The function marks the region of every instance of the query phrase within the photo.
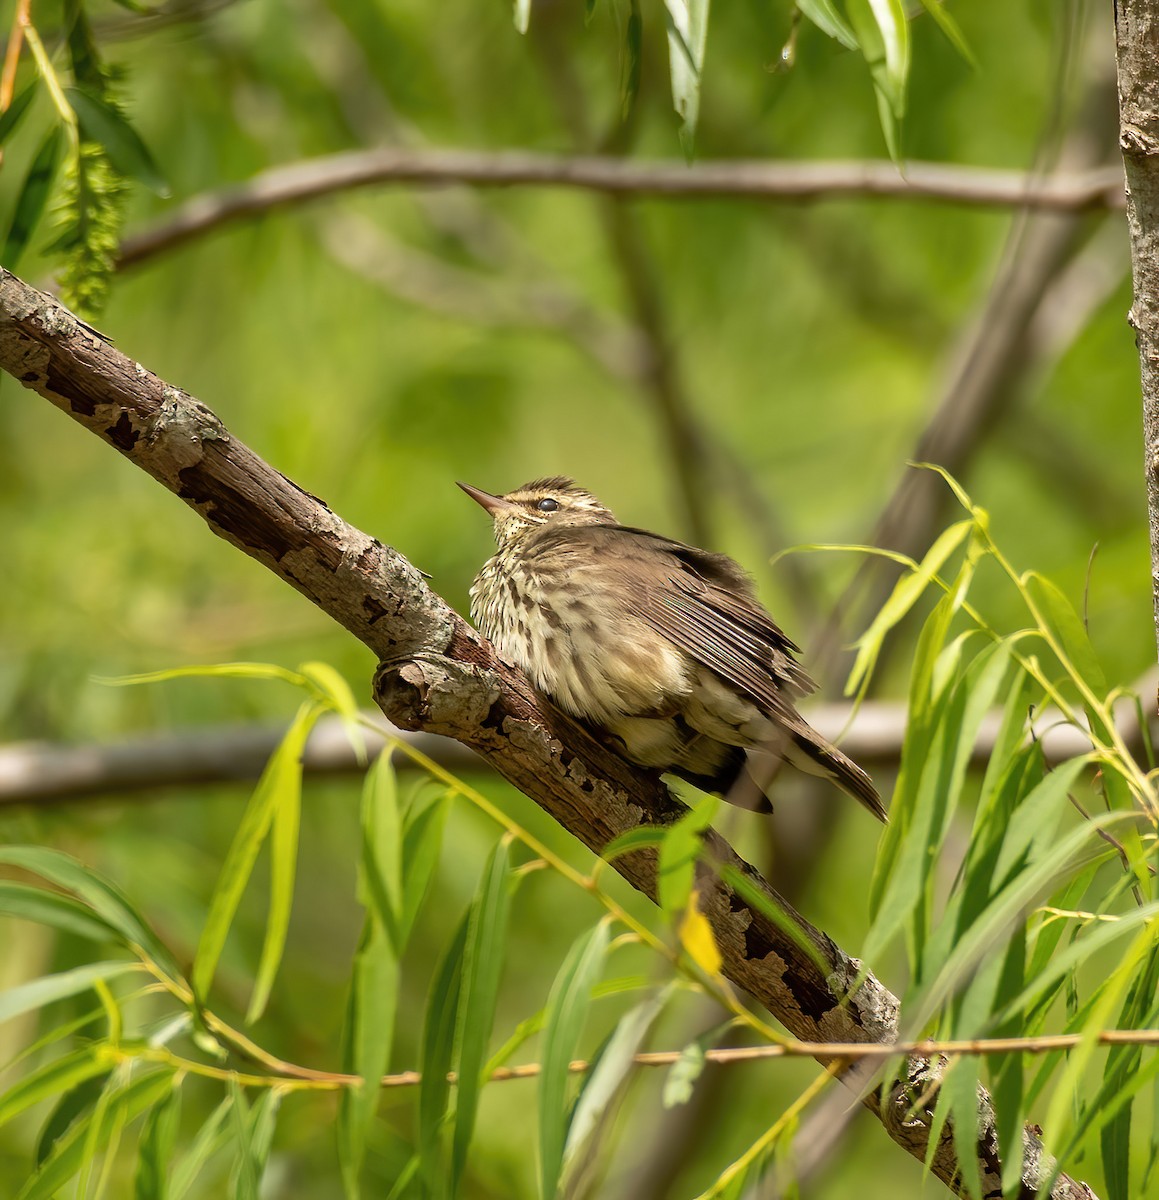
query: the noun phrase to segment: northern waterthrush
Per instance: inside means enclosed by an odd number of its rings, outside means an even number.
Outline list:
[[[885,811],[869,775],[814,730],[796,710],[795,701],[816,687],[793,655],[799,651],[757,600],[752,580],[733,559],[622,524],[598,499],[566,477],[538,479],[500,497],[459,483],[493,518],[498,552],[486,563],[471,588],[471,618],[507,660],[564,711],[612,737],[625,757],[638,765],[674,774],[735,802],[748,804],[754,792],[767,811],[764,790],[781,761],[830,779],[884,821]]]

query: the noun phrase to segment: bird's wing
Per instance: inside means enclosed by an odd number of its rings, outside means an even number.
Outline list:
[[[641,619],[742,692],[765,712],[793,724],[799,721],[791,704],[796,697],[815,691],[815,684],[793,656],[799,649],[780,629],[757,599],[752,579],[734,560],[632,527],[604,525],[560,528],[558,534],[580,543],[589,538],[599,546],[605,563],[611,555],[621,562],[624,569],[616,574],[614,585]]]

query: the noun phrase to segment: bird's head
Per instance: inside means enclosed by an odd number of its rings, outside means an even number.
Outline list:
[[[503,495],[493,495],[463,483],[457,485],[493,517],[496,542],[501,548],[515,543],[542,526],[616,524],[616,517],[594,496],[569,478],[560,476],[533,481]]]

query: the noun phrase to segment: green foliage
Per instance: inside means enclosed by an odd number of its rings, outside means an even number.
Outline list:
[[[73,879],[6,865],[0,896],[8,1004],[25,1010],[1,1026],[0,1193],[14,1196],[68,1136],[83,1145],[89,1192],[199,1200],[253,1187],[265,1159],[305,1195],[421,1196],[420,1133],[407,1093],[365,1083],[385,1070],[427,1066],[418,1028],[429,983],[500,832],[443,779],[413,792],[381,765],[370,797],[335,783],[310,784],[300,795],[298,860],[291,862],[292,820],[262,838],[201,1004],[187,978],[240,817],[234,787],[4,814],[0,841],[66,848],[79,867]],[[1033,574],[1015,586],[967,518],[909,572],[886,621],[862,640],[871,695],[900,695],[915,657],[905,780],[872,894],[895,931],[866,956],[869,845],[860,813],[842,814],[799,907],[905,997],[918,1034],[1072,1032],[1155,1027],[1150,823],[1113,818],[1121,853],[1068,807],[1067,790],[1091,812],[1127,813],[1142,795],[1106,724],[1109,684],[1137,677],[1150,658],[1141,511],[1122,464],[1137,461],[1137,360],[1122,321],[1130,289],[1109,279],[1077,336],[1018,385],[967,469],[1009,557],[1052,578],[1064,605]],[[562,191],[362,193],[219,233],[118,282],[102,325],[129,354],[218,407],[244,439],[366,528],[398,545],[459,603],[487,544],[449,486],[455,476],[497,487],[559,469],[588,481],[630,522],[685,536],[638,363],[639,335],[596,199]],[[615,3],[534,8],[529,39],[511,36],[511,9],[463,4],[325,2],[296,12],[259,0],[136,23],[111,6],[91,10],[100,45],[78,24],[44,31],[49,71],[28,56],[0,130],[5,156],[0,234],[32,280],[61,265],[44,225],[79,146],[78,93],[114,103],[91,74],[94,59],[126,64],[112,89],[183,200],[298,158],[403,137],[445,146],[579,148],[611,128],[642,157],[671,156],[677,143],[664,5]],[[705,434],[704,457],[731,455],[702,498],[713,544],[747,563],[785,630],[808,649],[847,560],[810,557],[801,595],[762,566],[769,543],[861,540],[930,409],[957,331],[971,322],[1008,230],[1004,213],[852,201],[809,207],[635,201],[668,334],[674,377]],[[159,662],[326,656],[355,682],[367,676],[365,652],[89,439],[7,382],[0,488],[9,571],[1,597],[0,721],[11,737],[86,740],[236,720],[289,721],[280,689],[229,677],[193,687],[106,689],[91,676],[149,670]],[[848,6],[806,0],[793,69],[766,71],[789,27],[789,6],[713,7],[700,74],[696,148],[703,157],[834,158],[882,154],[871,81],[901,150],[918,158],[1010,166],[1034,162],[1052,105],[1089,110],[1078,91],[1054,97],[1049,84],[1063,23],[1058,5],[908,5],[909,74],[892,73],[876,5],[856,36]],[[668,953],[614,918],[607,978],[590,990],[579,1058],[606,1044],[622,1068],[644,988],[679,980],[649,1042],[686,1053],[681,1097],[724,1076],[675,1194],[736,1194],[770,1168],[790,1195],[795,1101],[814,1068],[798,1061],[706,1067],[723,1029],[705,980],[681,958],[673,919],[654,916],[605,871],[596,896],[554,868],[524,879],[509,916],[485,1078],[497,1066],[544,1059],[545,999],[569,944],[618,902]],[[1022,1121],[1045,1123],[1048,1144],[1103,1197],[1153,1192],[1158,1065],[1154,1048],[1088,1045],[1068,1075],[1062,1053],[958,1056],[941,1109],[966,1138],[972,1072],[994,1095],[1008,1194],[1015,1194]],[[482,1086],[461,1194],[535,1194],[533,1083]],[[917,1191],[916,1169],[873,1130],[809,1186],[818,1198]],[[660,1121],[661,1072],[613,1073],[609,1092],[636,1078],[594,1168],[633,1171]],[[131,232],[168,219],[132,141],[102,111],[84,127],[123,189],[102,219],[129,203]],[[1046,767],[1025,727],[1047,730],[1048,687],[1098,733],[1098,764]],[[592,861],[499,781],[468,779],[584,880]],[[330,251],[348,216],[387,237],[405,283],[382,290],[373,239],[352,267]],[[984,769],[967,750],[985,693],[1004,710],[998,748]],[[956,585],[972,552],[967,599],[1006,647],[950,601],[931,618],[930,589]],[[456,1087],[434,1079],[440,1165],[451,1163]],[[125,1062],[165,1093],[135,1117],[118,1099]],[[268,1057],[364,1078],[362,1085],[280,1075]],[[107,1004],[68,990],[109,965],[118,1036]],[[584,1148],[575,1081],[551,1116]],[[894,871],[919,863],[908,913],[889,898]],[[966,71],[945,18],[953,12],[982,69]],[[258,975],[274,983],[260,1017],[242,1033]],[[454,1070],[458,999],[447,1013],[445,1070]],[[307,687],[301,697],[351,717],[355,706]],[[623,850],[660,847],[664,830],[622,838]],[[774,821],[789,821],[799,800],[787,778]],[[417,286],[456,266],[451,292]],[[724,811],[743,840],[764,826]],[[511,846],[517,874],[545,859]],[[1092,541],[1101,545],[1078,618]],[[767,900],[765,917],[795,930]]]

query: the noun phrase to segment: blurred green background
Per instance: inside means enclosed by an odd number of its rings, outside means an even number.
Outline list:
[[[768,567],[776,546],[868,540],[955,371],[1008,251],[1015,213],[920,201],[842,199],[805,205],[726,200],[620,200],[554,189],[483,191],[371,187],[220,230],[121,274],[99,326],[123,351],[208,404],[244,442],[351,522],[403,551],[459,611],[491,541],[486,521],[453,485],[457,478],[500,492],[538,475],[571,473],[630,523],[696,539],[740,558],[836,700],[842,664],[808,654],[857,564],[853,556],[813,553]],[[407,0],[244,0],[174,6],[171,19],[141,17],[109,3],[91,10],[106,57],[125,68],[128,111],[172,186],[172,200],[134,195],[127,233],[162,222],[181,200],[299,158],[382,143],[573,153],[608,145],[637,157],[678,158],[661,4],[645,4],[641,91],[628,126],[618,124],[622,6],[537,2],[527,38],[512,29],[510,4]],[[195,514],[42,400],[5,379],[0,384],[0,524],[7,574],[0,595],[0,727],[4,740],[86,741],[228,721],[290,719],[297,697],[281,686],[211,680],[112,690],[96,677],[231,660],[330,661],[368,701],[371,656],[289,588],[209,534]],[[1035,304],[1014,337],[1012,361],[955,472],[992,515],[995,537],[1017,566],[1041,569],[1077,600],[1088,583],[1089,629],[1115,683],[1134,681],[1154,658],[1139,443],[1138,360],[1125,318],[1130,292],[1123,213],[1028,219],[1069,223],[1050,268],[1030,277]],[[1108,13],[1054,0],[952,5],[978,62],[972,69],[928,19],[917,19],[905,156],[960,164],[1043,169],[1114,162],[1113,38]],[[865,62],[802,23],[791,69],[773,70],[792,27],[787,3],[718,5],[710,24],[698,157],[882,158],[884,148]],[[186,962],[247,789],[239,785],[0,812],[0,839],[59,845],[117,880]],[[335,1068],[349,966],[361,920],[354,896],[358,784],[309,784],[296,908],[286,960],[259,1041],[298,1063]],[[689,1109],[662,1110],[659,1073],[641,1079],[624,1117],[602,1196],[694,1195],[808,1083],[814,1067],[779,1063],[710,1070]],[[452,812],[433,902],[406,965],[394,1067],[411,1066],[431,966],[466,904],[496,830],[464,805]],[[542,1005],[567,944],[598,912],[546,873],[522,885],[496,1037]],[[864,814],[842,805],[821,859],[792,864],[794,899],[812,921],[856,953],[870,868]],[[533,1196],[532,1084],[488,1088],[467,1195]],[[264,1196],[337,1198],[331,1099],[291,1097],[284,1106]],[[811,1197],[891,1197],[918,1188],[920,1171],[864,1116],[835,1161],[806,1186]],[[84,961],[88,947],[14,921],[0,926],[0,984]],[[264,924],[261,879],[255,881],[220,975],[221,1009],[242,1011]],[[368,1166],[368,1195],[383,1194],[409,1154],[413,1095],[387,1097]],[[38,1125],[24,1120],[0,1130],[0,1194],[13,1194],[26,1175]],[[503,784],[482,775],[475,782],[555,848],[584,865],[589,857]],[[681,489],[664,408],[674,395],[696,424],[691,489]],[[694,1001],[676,1005],[653,1044],[676,1047],[720,1018]],[[36,138],[12,139],[0,179],[0,220],[6,220]],[[768,832],[742,817],[727,826],[741,849],[769,866]],[[901,697],[908,658],[902,637],[875,691]],[[0,1062],[34,1036],[28,1021],[0,1025]],[[1020,619],[1010,592],[995,588],[988,613],[1003,629]],[[18,265],[25,279],[46,282],[49,262],[32,254]],[[625,1005],[601,1005],[591,1046]],[[194,1194],[222,1195],[225,1163]],[[628,950],[615,970],[651,969]],[[639,364],[661,360],[666,384]],[[34,8],[48,30],[52,5]]]

